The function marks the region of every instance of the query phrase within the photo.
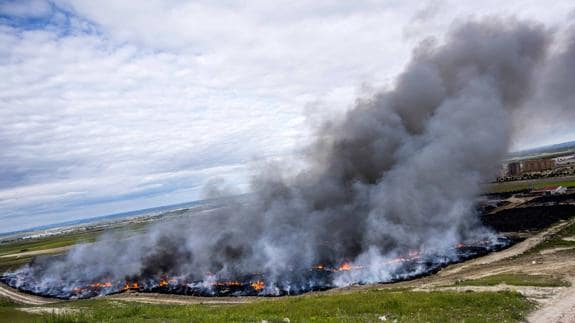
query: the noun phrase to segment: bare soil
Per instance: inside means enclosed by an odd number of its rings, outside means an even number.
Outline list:
[[[575,280],[572,276],[571,281],[572,286],[563,290],[552,296],[549,302],[533,313],[527,318],[529,322],[535,323],[542,322],[547,322],[570,323],[575,322]]]

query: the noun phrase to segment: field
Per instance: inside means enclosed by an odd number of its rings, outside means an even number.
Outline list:
[[[375,322],[379,321],[416,322],[519,322],[533,319],[553,321],[556,313],[562,313],[573,308],[555,302],[562,294],[575,295],[574,279],[575,275],[575,219],[564,214],[570,210],[561,205],[561,215],[542,213],[540,205],[550,203],[546,198],[540,201],[530,201],[521,205],[521,212],[503,209],[490,215],[494,224],[513,230],[519,230],[527,239],[506,250],[445,268],[436,274],[411,281],[381,285],[355,286],[292,297],[240,297],[210,298],[130,292],[82,301],[55,301],[21,294],[18,299],[5,292],[15,292],[0,285],[0,322],[152,322],[156,321],[183,322],[263,322]],[[86,232],[0,245],[0,268],[14,267],[31,259],[30,251],[35,254],[59,252],[64,248],[78,242],[92,242],[100,232]],[[528,226],[518,222],[532,211],[531,217],[552,218],[551,227],[547,221],[530,221]],[[509,224],[496,222],[503,216]],[[17,299],[17,303],[1,296]],[[556,212],[554,208],[548,207],[549,212]]]
[[[554,186],[575,187],[575,177],[571,177],[555,178],[546,178],[530,180],[514,181],[497,183],[489,184],[487,188],[489,193],[498,193],[515,192],[530,189],[541,189],[547,187]]]
[[[510,322],[521,320],[534,305],[518,293],[510,292],[482,292],[474,293],[442,292],[421,292],[385,290],[374,289],[343,294],[329,295],[309,295],[297,297],[274,299],[265,299],[243,304],[205,305],[200,304],[188,305],[170,305],[144,304],[113,300],[93,300],[70,302],[60,305],[51,305],[56,308],[64,308],[61,315],[36,315],[14,309],[17,305],[3,302],[0,308],[3,317],[10,315],[14,322],[41,319],[51,322],[84,322],[89,321],[108,322],[123,321],[138,322],[163,320],[203,322],[260,322],[264,320],[275,322],[289,321],[294,322],[374,322],[383,317],[391,321],[396,320],[400,322],[448,322],[452,321],[481,322],[503,321]],[[50,307],[44,307],[46,312]]]

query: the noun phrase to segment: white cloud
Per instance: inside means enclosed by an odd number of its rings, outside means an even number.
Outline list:
[[[552,23],[565,19],[572,6],[567,0],[545,5],[539,1],[484,1],[480,2],[436,1],[422,4],[414,1],[259,1],[241,2],[221,1],[116,1],[60,0],[51,5],[46,1],[13,2],[0,6],[0,10],[7,18],[0,21],[0,138],[0,209],[4,215],[2,231],[72,218],[171,203],[197,198],[201,186],[210,177],[221,175],[245,186],[245,164],[254,159],[287,154],[308,140],[304,111],[311,105],[321,114],[337,113],[346,109],[366,85],[377,87],[388,84],[406,63],[413,45],[422,38],[443,33],[454,18],[497,13],[537,19]],[[31,16],[46,19],[42,28],[19,19]]]

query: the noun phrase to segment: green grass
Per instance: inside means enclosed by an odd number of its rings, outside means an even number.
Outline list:
[[[379,316],[384,315],[390,320],[396,319],[400,322],[488,322],[496,321],[515,322],[523,320],[526,314],[533,308],[533,304],[517,293],[507,292],[484,292],[476,293],[385,291],[369,290],[344,294],[329,294],[259,300],[252,303],[227,305],[155,305],[103,300],[90,300],[67,303],[63,305],[84,308],[81,313],[60,315],[45,315],[42,319],[52,322],[152,322],[160,320],[170,322],[258,322],[265,320],[272,322],[280,322],[286,317],[292,322],[376,322]]]
[[[501,193],[519,191],[533,188],[536,189],[541,189],[546,187],[553,186],[575,187],[575,181],[569,180],[553,180],[538,180],[516,181],[496,183],[488,185],[487,189],[488,193]]]
[[[493,286],[504,283],[504,284],[518,286],[528,286],[551,287],[563,287],[570,286],[570,283],[560,278],[549,275],[531,275],[520,273],[505,273],[503,274],[494,275],[472,280],[465,280],[457,283],[457,285],[468,286]]]

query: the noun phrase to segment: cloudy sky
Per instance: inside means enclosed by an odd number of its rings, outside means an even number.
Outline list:
[[[310,139],[309,125],[315,120],[347,110],[357,97],[391,84],[394,77],[404,67],[415,44],[428,36],[440,37],[454,21],[491,14],[508,15],[538,20],[552,26],[569,22],[575,17],[572,1],[373,1],[367,0],[271,1],[87,0],[0,1],[0,233],[41,225],[199,199],[206,182],[223,179],[238,191],[246,190],[250,168],[260,160],[289,156]],[[514,149],[574,139],[575,133],[542,128],[532,135],[514,139]]]

